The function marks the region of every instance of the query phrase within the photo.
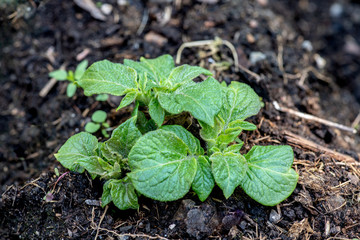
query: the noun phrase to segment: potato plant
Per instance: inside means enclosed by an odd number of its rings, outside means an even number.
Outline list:
[[[294,190],[299,176],[292,168],[294,156],[290,146],[254,146],[245,156],[240,153],[243,143],[238,137],[243,130],[252,131],[257,126],[245,120],[257,114],[261,107],[261,101],[252,88],[243,83],[233,81],[228,85],[219,83],[208,70],[197,66],[184,65],[175,67],[172,57],[167,54],[154,59],[141,58],[140,62],[125,60],[123,64],[115,63],[105,60],[94,63],[85,72],[77,83],[83,88],[86,95],[105,94],[124,96],[118,108],[122,108],[134,102],[135,106],[131,117],[115,129],[108,140],[99,143],[96,137],[86,132],[82,132],[70,137],[54,157],[66,168],[82,173],[86,170],[94,178],[99,177],[106,181],[103,187],[102,206],[112,202],[120,209],[138,209],[138,197],[141,195],[161,201],[172,201],[181,198],[191,190],[195,192],[201,201],[206,201],[216,183],[221,188],[226,198],[230,197],[239,185],[251,198],[264,205],[273,206],[287,198]],[[199,123],[199,132],[194,135],[181,125],[164,125],[164,119],[187,112]],[[208,76],[205,81],[198,82],[192,81],[200,75]]]

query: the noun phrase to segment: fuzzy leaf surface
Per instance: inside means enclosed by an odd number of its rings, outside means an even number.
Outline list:
[[[188,111],[197,119],[204,122],[210,126],[214,126],[214,119],[215,115],[219,112],[222,105],[222,95],[221,86],[218,81],[211,77],[208,78],[208,79],[200,83],[193,82],[188,84],[183,85],[173,92],[171,93],[159,92],[159,101],[161,106],[170,113],[177,114],[184,111]]]
[[[223,88],[225,94],[224,103],[219,114],[224,120],[226,125],[233,121],[238,120],[243,120],[258,113],[261,107],[261,103],[259,97],[251,87],[246,84],[233,81],[227,88]]]
[[[140,62],[138,62],[131,60],[124,60],[124,65],[128,66],[135,69],[138,73],[147,73],[148,79],[156,85],[160,84],[161,80],[167,79],[170,73],[174,67],[174,63],[173,58],[169,55],[163,55],[154,59],[150,59],[140,58]]]
[[[236,187],[240,185],[244,176],[245,176],[247,166],[246,165],[246,161],[244,157],[240,154],[232,153],[234,152],[222,153],[219,152],[214,154],[209,158],[212,163],[212,172],[215,180],[217,184],[223,191],[225,197],[228,198],[232,195]]]
[[[163,124],[165,116],[165,111],[160,105],[157,99],[158,98],[152,98],[149,104],[149,113],[152,119],[154,120],[158,127],[159,127]]]
[[[161,127],[161,129],[175,133],[188,147],[190,151],[191,154],[199,154],[197,155],[203,154],[204,150],[201,147],[199,139],[198,139],[195,137],[188,131],[183,127],[179,125],[165,125]]]
[[[201,67],[195,66],[191,66],[186,64],[181,66],[180,66],[173,69],[168,79],[172,86],[175,86],[179,84],[183,84],[191,81],[195,78],[202,74],[209,76],[213,74],[209,71]]]
[[[100,163],[102,159],[99,157],[90,157],[92,158],[82,159],[78,160],[79,165],[89,172],[93,179],[94,179],[98,176],[102,176],[106,174],[107,172],[107,171],[103,169],[101,163]]]
[[[81,78],[78,82],[80,86],[84,89],[84,93],[88,96],[94,94],[101,94],[105,93],[117,96],[123,95],[131,89],[137,89],[137,84],[136,82],[137,78],[137,74],[135,70],[118,63],[113,63],[107,60],[103,60],[95,63],[90,66],[85,72]]]
[[[192,184],[192,188],[196,193],[201,201],[205,201],[207,199],[211,192],[215,184],[213,175],[212,174],[211,166],[207,157],[203,156],[199,156],[197,160],[197,171],[194,180]]]
[[[108,182],[107,180],[103,186],[103,191],[101,199],[101,207],[104,207],[112,201],[111,194],[111,188],[110,184],[112,180],[108,180]]]
[[[119,208],[120,210],[133,209],[138,209],[139,207],[138,202],[138,198],[134,187],[128,177],[123,178],[125,179],[114,180],[116,179],[111,180],[110,184],[109,184],[111,189],[110,191],[112,200],[115,206]]]
[[[55,158],[66,168],[70,170],[82,173],[85,169],[78,163],[82,162],[86,162],[97,161],[98,156],[96,152],[98,147],[98,142],[96,137],[90,134],[85,132],[81,132],[69,138],[65,143],[59,150],[55,155]]]
[[[242,187],[249,196],[260,203],[267,206],[273,206],[279,203],[291,195],[297,184],[298,176],[296,172],[291,168],[294,157],[292,149],[290,146],[254,146],[245,156],[248,167],[246,174],[241,184]]]
[[[132,90],[126,94],[121,101],[120,104],[117,109],[118,110],[129,105],[136,99],[138,92],[136,90]]]
[[[146,196],[156,200],[165,201],[172,201],[183,197],[189,190],[194,179],[197,168],[196,160],[192,155],[188,156],[189,149],[185,143],[174,133],[160,129],[155,131],[147,133],[143,137],[139,139],[131,150],[129,156],[129,163],[131,170],[128,174],[137,191]]]
[[[136,126],[136,117],[132,117],[123,123],[119,126],[113,131],[110,139],[104,142],[108,150],[112,152],[116,153],[122,157],[122,158],[126,158],[128,155],[131,149],[134,145],[135,143],[142,135],[138,128]]]

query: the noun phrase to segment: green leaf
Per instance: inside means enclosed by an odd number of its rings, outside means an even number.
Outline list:
[[[201,201],[205,201],[207,199],[211,192],[214,186],[214,178],[212,174],[211,166],[206,156],[199,156],[197,160],[197,171],[194,180],[192,184],[192,188],[196,193]]]
[[[95,137],[88,133],[83,132],[73,136],[63,145],[55,156],[58,161],[65,167],[72,171],[76,171],[82,173],[86,169],[90,174],[94,178],[99,175],[100,176],[104,175],[106,172],[102,167],[99,161],[103,160],[97,156],[98,141]]]
[[[210,126],[214,126],[214,119],[215,115],[219,112],[222,105],[222,94],[221,87],[218,81],[211,77],[208,78],[208,79],[200,83],[191,82],[180,87],[175,91],[171,93],[159,92],[159,100],[160,104],[164,109],[173,114],[177,114],[183,111],[188,111],[197,119],[204,122]]]
[[[195,78],[202,74],[209,76],[213,75],[212,74],[211,72],[201,67],[195,66],[191,66],[186,64],[181,66],[180,66],[173,69],[169,76],[168,81],[173,85],[171,86],[175,86],[179,84],[183,84],[191,81]]]
[[[228,146],[225,150],[224,148],[224,153],[230,152],[239,153],[239,152],[241,149],[243,145],[243,144],[242,140],[241,143],[235,144]]]
[[[112,201],[111,194],[111,186],[110,184],[112,180],[108,180],[108,182],[107,180],[103,186],[103,193],[101,199],[101,207],[104,207]]]
[[[153,74],[155,80],[157,80],[156,82],[160,83],[162,79],[163,80],[164,80],[168,78],[172,70],[175,66],[172,56],[166,54],[158,57],[154,59],[147,59],[143,57],[140,58],[140,61],[146,65],[151,71],[149,73],[151,77]]]
[[[234,141],[238,137],[241,132],[241,129],[235,128],[233,129],[227,129],[227,130],[224,134],[220,134],[217,139],[217,143],[219,146],[220,147],[225,147],[230,143]]]
[[[101,125],[99,123],[89,122],[87,123],[86,123],[85,127],[85,131],[89,133],[94,133],[98,131],[100,129]]]
[[[109,134],[108,134],[106,129],[101,129],[101,132],[104,137],[107,138],[109,137]]]
[[[200,137],[206,141],[215,140],[220,133],[222,129],[224,124],[223,120],[219,117],[217,117],[219,116],[215,117],[214,125],[213,127],[203,122],[199,121],[200,125],[202,128],[200,131]]]
[[[133,69],[117,63],[113,63],[107,60],[103,60],[95,63],[90,66],[85,72],[81,78],[78,82],[80,86],[84,89],[84,93],[88,96],[94,94],[101,94],[105,93],[110,94],[117,96],[121,96],[131,89],[136,89],[137,85],[136,81],[137,77],[136,71]]]
[[[91,157],[93,158],[80,159],[77,161],[79,164],[81,166],[86,170],[89,172],[93,179],[94,179],[98,176],[102,176],[106,174],[106,170],[103,169],[100,163],[100,162],[102,159],[98,157]]]
[[[235,128],[243,129],[244,130],[252,131],[257,129],[257,126],[249,122],[241,120],[237,120],[230,122],[228,125],[228,129]],[[226,130],[225,131],[226,133]]]
[[[257,126],[256,125],[246,121],[242,121],[240,125],[241,128],[248,131],[253,131],[257,129]]]
[[[273,206],[279,203],[291,195],[297,184],[298,176],[296,172],[291,168],[294,157],[293,152],[290,146],[254,146],[245,156],[248,166],[246,173],[241,185],[244,190],[251,198],[264,205],[269,206]]]
[[[104,143],[106,142],[101,142],[99,147],[101,151],[102,156],[112,165],[113,165],[117,162],[121,162],[121,161],[123,158],[119,152],[115,149],[109,148],[107,144]]]
[[[75,81],[74,76],[74,72],[71,70],[69,70],[68,73],[67,80],[69,80],[69,81],[74,83]]]
[[[109,95],[107,94],[98,94],[100,95],[96,96],[96,101],[107,101],[107,100],[109,97]]]
[[[117,111],[124,107],[128,106],[130,104],[136,99],[138,92],[134,90],[133,90],[129,92],[122,98],[121,102],[118,108],[116,109]]]
[[[135,70],[136,70],[139,80],[138,78],[139,85],[141,90],[144,91],[144,87],[145,85],[145,90],[149,90],[151,87],[149,86],[159,86],[159,82],[158,80],[151,69],[149,69],[149,67],[143,63],[134,61],[133,60],[125,59],[124,61],[124,65],[130,67]],[[145,84],[146,82],[146,86]]]
[[[124,65],[128,66],[135,69],[138,73],[147,73],[147,75],[150,81],[151,81],[156,85],[160,84],[161,80],[163,80],[167,79],[170,74],[171,71],[174,67],[174,63],[173,58],[169,55],[163,55],[159,57],[154,59],[146,59],[142,57],[140,58],[140,62],[136,62],[128,59],[124,60]]]
[[[136,126],[136,117],[132,117],[123,123],[119,126],[113,131],[110,139],[105,142],[105,144],[107,147],[109,151],[118,153],[122,158],[126,158],[128,155],[131,149],[134,145],[135,143],[142,135],[141,133]]]
[[[209,158],[212,163],[212,172],[215,180],[217,184],[223,191],[225,197],[228,198],[232,195],[236,187],[240,185],[245,175],[247,167],[245,158],[240,154],[236,154],[231,152],[227,153],[222,153],[216,152]]]
[[[165,116],[165,111],[160,105],[157,99],[158,98],[152,98],[149,105],[149,113],[151,117],[159,127],[161,126],[164,120]]]
[[[201,147],[199,139],[198,139],[195,137],[188,131],[183,127],[179,125],[165,125],[160,128],[161,129],[175,133],[177,137],[178,137],[186,144],[189,149],[191,154],[203,154],[204,151]]]
[[[114,204],[117,207],[121,210],[132,209],[138,209],[139,207],[138,202],[138,198],[133,185],[127,176],[123,179],[117,180],[111,180],[110,184],[111,188],[111,197]]]
[[[105,122],[107,116],[106,112],[105,112],[101,110],[98,110],[94,112],[91,118],[92,120],[93,121],[98,123],[102,123]]]
[[[238,120],[243,120],[258,113],[261,107],[261,103],[259,97],[251,87],[246,84],[233,81],[228,87],[223,89],[225,93],[225,98],[224,103],[219,114],[224,120],[226,125],[233,121]]]
[[[80,62],[76,68],[74,75],[75,79],[75,80],[79,80],[82,76],[86,70],[86,69],[88,65],[88,61],[86,60],[82,60],[84,61]]]
[[[132,171],[128,175],[132,181],[137,191],[146,196],[156,200],[165,201],[172,201],[181,198],[189,191],[195,176],[197,168],[196,160],[192,155],[188,156],[189,150],[185,143],[174,133],[160,129],[146,134],[136,142],[129,155],[129,164]]]
[[[69,138],[65,143],[54,156],[64,167],[70,170],[82,173],[85,169],[79,165],[79,162],[83,162],[90,161],[93,159],[97,160],[97,153],[96,153],[98,146],[98,142],[96,137],[88,133],[82,132]]]
[[[140,90],[142,93],[146,93],[148,91],[153,87],[159,86],[156,84],[154,84],[154,82],[148,80],[147,73],[145,72],[138,72],[138,83]]]
[[[257,114],[261,106],[260,100],[256,93],[248,85],[238,82],[233,82],[227,87],[222,86],[222,91],[224,95],[224,101],[220,111],[216,117],[214,126],[209,126],[209,124],[199,121],[202,128],[200,132],[201,137],[205,140],[210,148],[216,146],[222,149],[228,144],[234,141],[243,129],[248,130],[255,130],[256,126],[248,122],[244,121],[244,119],[253,115]]]
[[[103,159],[99,157],[98,160],[99,163],[102,169],[108,172],[111,172],[113,170],[113,166],[110,165],[109,162],[108,162]]]
[[[56,70],[49,73],[49,76],[56,79],[56,80],[60,81],[67,80],[67,76],[68,74],[66,70],[63,70],[59,69],[61,70]]]
[[[75,84],[73,83],[69,83],[67,87],[66,93],[69,98],[73,97],[75,93],[77,88]]]

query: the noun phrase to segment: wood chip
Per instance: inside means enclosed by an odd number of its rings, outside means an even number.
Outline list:
[[[92,17],[98,20],[105,21],[106,19],[105,15],[104,15],[101,11],[95,4],[92,0],[74,0],[75,3],[81,8],[89,12]]]
[[[86,57],[91,51],[91,49],[87,48],[86,47],[83,51],[78,54],[77,53],[76,60],[79,61],[80,61],[86,58]]]
[[[109,37],[111,38],[106,38],[101,40],[101,47],[111,47],[121,45],[123,44],[124,40],[123,38],[115,37]]]
[[[149,42],[157,44],[158,46],[162,46],[168,42],[168,39],[159,34],[152,31],[151,31],[144,36],[146,42]]]
[[[55,85],[57,82],[58,81],[54,78],[51,78],[49,82],[47,82],[47,84],[43,87],[39,93],[40,98],[41,97],[45,97]]]

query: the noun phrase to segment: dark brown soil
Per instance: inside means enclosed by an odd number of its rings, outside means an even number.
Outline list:
[[[352,125],[360,111],[360,5],[354,1],[268,1],[264,0],[250,1],[200,1],[130,0],[120,7],[115,0],[103,1],[112,5],[114,9],[104,22],[97,20],[73,2],[60,0],[42,1],[29,0],[7,8],[0,8],[0,108],[0,194],[0,239],[254,239],[360,239],[360,135],[345,131],[279,111],[272,104],[276,100],[281,106],[348,126]],[[107,110],[110,126],[116,126],[128,117],[128,111],[114,112],[120,98],[112,97],[106,102],[96,102],[94,97],[85,97],[80,89],[73,98],[66,98],[64,81],[57,83],[46,96],[40,98],[39,93],[49,81],[48,72],[63,66],[71,70],[78,64],[84,51],[89,53],[84,57],[91,63],[105,58],[115,62],[122,62],[124,58],[138,59],[142,56],[155,57],[167,53],[174,56],[182,42],[211,39],[216,37],[230,41],[236,48],[240,64],[251,72],[234,68],[219,68],[216,63],[223,61],[232,62],[232,53],[225,47],[219,47],[217,54],[211,54],[206,47],[185,49],[180,62],[201,65],[214,70],[219,81],[240,81],[250,84],[263,99],[265,106],[257,117],[250,120],[259,126],[257,131],[243,133],[241,138],[247,142],[245,152],[254,144],[290,144],[295,152],[294,168],[300,174],[299,182],[293,194],[276,207],[264,207],[250,199],[239,189],[227,200],[216,187],[208,200],[202,203],[191,192],[181,200],[163,203],[141,197],[139,211],[119,211],[112,205],[104,209],[99,206],[103,183],[99,180],[92,181],[86,174],[69,173],[57,163],[53,155],[70,136],[82,130],[92,112],[98,109]],[[265,59],[254,63],[249,58],[256,52],[262,52]],[[62,179],[55,175],[55,168],[59,169]],[[322,66],[321,59],[327,62]],[[12,14],[17,9],[17,15]]]

